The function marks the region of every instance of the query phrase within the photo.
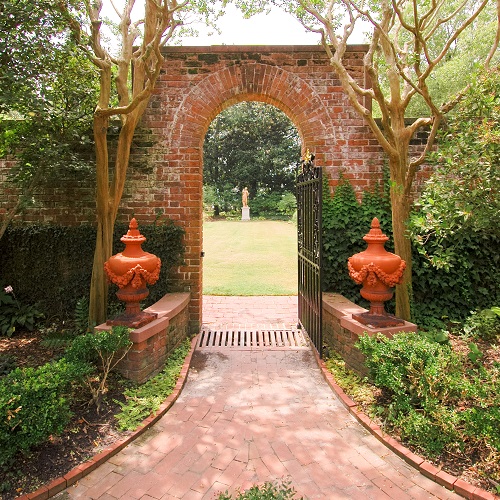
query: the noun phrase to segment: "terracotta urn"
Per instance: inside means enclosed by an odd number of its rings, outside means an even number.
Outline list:
[[[158,280],[161,266],[161,260],[153,254],[143,251],[141,246],[147,239],[139,232],[137,220],[134,218],[130,221],[128,233],[120,239],[125,245],[123,252],[114,255],[103,265],[109,280],[120,288],[116,294],[118,298],[126,303],[126,312],[112,320],[108,320],[106,324],[128,326],[132,328],[138,328],[156,319],[157,315],[141,311],[140,304],[149,294],[146,284],[152,285]]]
[[[384,245],[389,238],[382,232],[378,218],[373,218],[370,231],[363,238],[367,243],[367,249],[349,258],[348,262],[349,276],[358,284],[362,284],[361,295],[371,303],[369,312],[353,315],[353,318],[363,324],[379,328],[404,325],[404,321],[385,312],[384,303],[392,298],[395,286],[401,283],[406,264],[398,255],[386,251]]]

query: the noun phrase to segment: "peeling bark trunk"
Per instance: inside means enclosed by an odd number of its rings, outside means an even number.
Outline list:
[[[104,263],[112,256],[114,227],[125,184],[130,155],[130,150],[139,115],[143,113],[141,107],[124,118],[118,141],[113,181],[110,186],[108,147],[107,149],[107,131],[108,119],[97,114],[94,118],[94,130],[96,145],[97,187],[97,233],[90,290],[89,313],[89,321],[90,325],[103,323],[107,318],[107,309],[108,287],[107,277],[104,270]]]
[[[411,319],[411,311],[410,307],[412,292],[412,263],[411,242],[407,235],[407,225],[410,213],[411,204],[410,199],[405,189],[405,181],[409,166],[409,144],[410,138],[404,129],[404,120],[402,127],[394,133],[396,138],[395,145],[397,154],[389,158],[389,164],[391,185],[390,190],[391,202],[392,224],[395,252],[398,255],[406,262],[406,269],[403,275],[403,282],[396,287],[396,316],[408,321]]]
[[[411,318],[411,312],[410,307],[412,292],[412,264],[411,243],[410,239],[406,236],[407,226],[410,210],[410,203],[408,199],[401,190],[401,186],[392,186],[391,191],[392,222],[395,253],[401,257],[406,263],[406,269],[403,275],[403,282],[396,286],[396,316],[409,321]]]
[[[104,271],[104,262],[110,258],[112,252],[113,224],[110,224],[109,201],[109,162],[107,142],[108,118],[94,113],[94,133],[96,157],[96,200],[97,232],[90,289],[89,308],[89,327],[105,322],[106,317],[108,288],[107,281]]]

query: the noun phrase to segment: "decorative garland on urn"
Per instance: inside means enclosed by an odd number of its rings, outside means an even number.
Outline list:
[[[362,284],[366,280],[371,287],[377,283],[377,278],[385,285],[392,288],[393,287],[400,283],[404,271],[406,267],[406,262],[402,259],[397,270],[390,275],[384,272],[380,267],[373,263],[363,265],[359,272],[354,269],[351,263],[351,258],[348,259],[348,268],[350,277],[358,284]]]
[[[107,261],[104,265],[105,271],[110,281],[121,288],[123,288],[131,283],[133,287],[137,289],[143,286],[143,281],[150,285],[154,284],[158,280],[161,266],[161,259],[158,257],[156,268],[151,272],[147,271],[138,264],[121,276],[116,275],[110,268]]]

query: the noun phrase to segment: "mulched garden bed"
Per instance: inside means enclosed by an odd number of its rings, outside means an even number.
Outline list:
[[[128,383],[119,376],[111,374],[107,391],[98,414],[95,405],[89,403],[91,398],[90,394],[81,394],[81,398],[72,405],[73,417],[66,429],[61,435],[51,437],[49,441],[32,450],[28,455],[18,455],[8,467],[0,468],[0,499],[9,500],[33,491],[70,471],[116,441],[131,433],[117,431],[115,415],[119,409],[119,405],[115,401],[124,401],[123,391]],[[24,332],[11,338],[0,338],[0,355],[7,355],[15,359],[16,366],[27,367],[36,367],[49,361],[59,354],[59,350],[46,347],[40,342],[44,339],[39,332]]]

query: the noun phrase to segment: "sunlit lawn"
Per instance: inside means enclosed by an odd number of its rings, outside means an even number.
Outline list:
[[[204,223],[203,235],[205,256],[203,260],[203,293],[207,295],[297,295],[297,244],[296,225],[281,221],[211,221]]]

